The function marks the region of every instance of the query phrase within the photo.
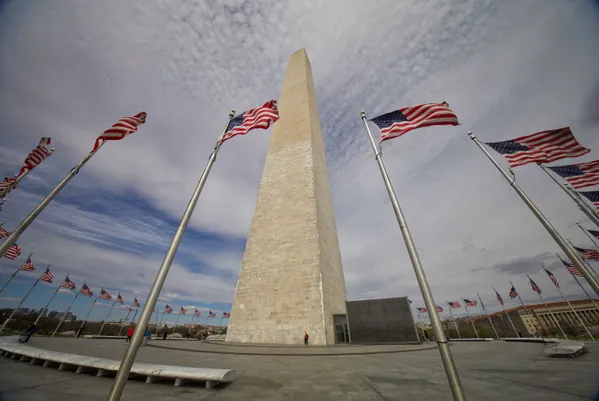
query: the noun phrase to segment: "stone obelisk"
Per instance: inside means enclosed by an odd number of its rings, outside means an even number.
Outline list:
[[[346,314],[346,294],[323,141],[310,64],[305,50],[301,49],[290,56],[279,102],[280,120],[275,123],[262,176],[258,197],[244,255],[227,334],[227,342],[302,344],[304,329],[308,332],[311,344],[332,344],[336,341],[333,314]]]

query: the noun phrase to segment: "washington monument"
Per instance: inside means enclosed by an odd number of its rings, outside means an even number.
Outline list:
[[[279,101],[280,120],[275,124],[269,146],[254,214],[244,254],[226,341],[233,342],[296,344],[303,342],[304,329],[308,332],[311,344],[333,344],[335,340],[334,314],[346,315],[346,294],[323,141],[310,63],[305,50],[301,49],[290,56]]]

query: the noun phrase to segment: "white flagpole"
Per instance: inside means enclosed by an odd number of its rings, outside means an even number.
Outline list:
[[[84,326],[87,321],[88,318],[90,314],[98,300],[98,296],[97,296],[91,306],[87,314],[80,327],[80,330],[83,329]]]
[[[188,329],[188,334],[190,334],[192,329],[195,317],[195,312],[192,316],[191,324],[189,330]]]
[[[165,311],[164,309],[161,315],[160,321],[157,326],[156,331],[156,335],[158,335],[159,330],[162,324],[163,319],[165,312]]]
[[[177,317],[176,322],[174,326],[172,334],[175,334],[179,319],[181,315],[181,313],[180,311]]]
[[[151,315],[168,274],[173,260],[177,252],[178,248],[197,203],[209,173],[215,160],[230,122],[234,116],[235,112],[233,109],[228,117],[227,121],[196,187],[182,217],[180,224],[172,240],[168,250],[158,272],[142,311],[139,324],[145,328],[149,322]],[[124,355],[114,382],[106,400],[109,401],[119,401],[121,397],[138,350],[142,343],[145,334],[140,330],[136,330]]]
[[[131,306],[130,308],[129,306],[128,312],[126,316],[126,317],[122,323],[118,333],[117,336],[120,336],[122,332],[122,330],[126,324],[126,323],[133,308],[133,306]]]
[[[589,271],[593,273],[599,280],[599,272],[598,274],[591,265],[580,255],[581,257],[581,259],[586,267],[588,267]],[[572,243],[568,238],[567,240],[568,242],[573,249],[575,249],[573,244]],[[577,252],[579,255],[578,251]]]
[[[420,288],[429,316],[449,384],[454,400],[465,400],[465,396],[457,369],[438,313],[436,310],[436,305],[416,248],[406,221],[382,159],[381,151],[374,139],[368,125],[365,112],[361,111],[361,117],[367,132],[384,182],[401,232]]]
[[[22,264],[16,270],[4,284],[0,290],[0,295],[8,285],[11,282],[21,269]],[[28,259],[34,254],[32,253],[29,254]]]
[[[599,296],[599,281],[594,277],[591,274],[584,265],[579,255],[569,245],[542,213],[532,201],[515,182],[515,176],[511,177],[504,169],[485,148],[479,140],[471,132],[467,132],[469,136],[510,184],[511,186],[522,199],[566,255],[581,272],[595,293]]]
[[[569,301],[565,296],[561,290],[559,286],[554,284],[555,288],[556,288],[566,303],[567,303],[571,310],[573,314],[577,319],[578,321],[583,327],[587,333],[590,339],[594,341],[595,340],[593,336],[587,327],[581,319],[579,315],[575,310]],[[541,266],[546,272],[545,266],[541,262]]]
[[[116,300],[115,300],[112,305],[109,311],[107,316],[104,321],[99,331],[98,336],[100,336],[103,329],[109,318],[114,307],[117,302]]]
[[[474,330],[475,334],[476,334],[477,338],[480,338],[479,334],[475,326],[474,321],[471,317],[470,321]],[[469,312],[465,301],[462,298],[462,300],[464,303],[464,307],[468,315],[469,315]]]
[[[457,321],[454,318],[452,313],[452,309],[451,306],[448,301],[445,302],[448,304],[448,308],[449,310],[450,316],[454,322],[455,328],[459,339],[461,339],[461,335],[459,329]]]
[[[8,323],[30,294],[40,280],[42,276],[38,277],[29,290],[16,307],[12,312],[10,316],[6,319],[0,329],[1,333],[6,327]]]
[[[0,191],[0,199],[1,199],[5,198],[8,193],[17,188],[19,183],[32,171],[32,169],[28,169],[22,174],[14,178],[16,178],[16,179],[14,183],[8,187],[3,190]],[[53,148],[50,149],[50,154],[46,158],[50,156],[56,150]]]
[[[41,213],[47,206],[80,170],[103,145],[106,142],[102,142],[96,149],[92,151],[77,165],[70,171],[67,175],[33,210],[11,233],[0,246],[0,255],[3,255],[8,249],[14,245],[20,236]]]
[[[580,222],[576,222],[577,226],[582,230],[589,239],[591,242],[595,247],[599,247],[599,241],[594,237],[585,229],[581,226]]]
[[[497,339],[500,339],[500,337],[497,332],[493,323],[479,294],[478,292],[477,295],[481,304],[481,306],[486,315],[491,326],[495,334]]]
[[[518,338],[520,338],[521,337],[509,315],[509,314],[506,310],[502,300],[501,305],[505,315],[507,315],[509,321],[512,327]],[[492,287],[496,294],[498,294],[498,293],[494,287]]]
[[[566,340],[568,338],[558,321],[553,312],[546,303],[540,292],[533,291],[536,292],[550,314],[553,320]],[[529,279],[529,284],[530,282],[530,276],[526,275]]]
[[[544,165],[538,164],[541,169],[572,199],[577,205],[580,210],[599,228],[599,218],[596,212],[590,208],[588,204],[587,204],[568,188],[567,184],[560,183],[556,177],[554,177]]]
[[[46,305],[40,312],[40,313],[34,323],[35,326],[41,318],[45,310],[47,314],[47,311],[49,306],[55,297],[62,286],[62,285],[66,280],[68,277],[68,273],[65,278],[57,287],[50,299]]]
[[[535,313],[533,308],[530,308],[530,310],[533,315],[539,324],[541,328],[541,330],[540,335],[543,341],[545,341],[543,332],[541,331],[545,331],[549,332],[545,327],[540,318]],[[519,300],[525,311],[526,311],[527,307],[524,303],[518,291],[516,291],[517,296]],[[509,282],[511,286],[515,291],[515,287],[511,281],[509,281]]]
[[[556,253],[556,256],[561,260],[564,265],[564,266],[572,276],[581,289],[585,294],[587,297],[593,304],[597,310],[598,311],[599,311],[599,307],[592,297],[590,296],[586,290],[582,285],[578,279],[568,268],[564,263],[564,262],[560,255]]]
[[[54,331],[52,335],[52,339],[55,336],[59,328],[70,311],[77,298],[80,294],[80,292],[77,292],[77,293],[73,299],[67,310],[61,319]],[[85,286],[85,281],[84,284]]]

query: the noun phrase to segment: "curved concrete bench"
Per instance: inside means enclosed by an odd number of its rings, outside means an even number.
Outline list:
[[[104,376],[108,372],[117,372],[120,365],[120,361],[85,356],[46,350],[19,343],[14,336],[0,339],[0,354],[9,357],[34,364],[43,363],[43,367],[58,366],[58,370],[76,369],[76,373],[84,373],[90,370],[95,370],[98,377]],[[138,363],[134,363],[131,371],[132,375],[146,376],[146,383],[151,383],[160,378],[175,379],[174,386],[180,386],[186,381],[195,381],[206,382],[205,387],[209,389],[220,383],[230,383],[236,379],[236,371],[227,369],[212,369]]]

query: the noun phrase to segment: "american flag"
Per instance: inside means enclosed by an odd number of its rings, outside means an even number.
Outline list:
[[[551,280],[554,284],[556,288],[560,288],[559,283],[556,278],[551,272],[546,269],[544,269],[547,274]]]
[[[569,272],[575,276],[579,277],[583,277],[583,275],[574,264],[573,264],[566,265],[566,266]]]
[[[15,177],[5,177],[5,179],[1,182],[0,183],[0,192],[3,192],[8,189],[8,190],[4,195],[8,194],[11,191],[17,188],[19,186],[16,182],[17,178]]]
[[[500,294],[495,290],[497,299],[500,304],[500,305],[504,306],[504,303],[502,298]]]
[[[41,280],[47,282],[51,284],[54,277],[52,273],[50,271],[48,266],[46,269],[46,270],[40,277]]]
[[[223,317],[226,318],[230,318],[230,313],[224,312],[223,313]]]
[[[88,297],[92,297],[93,295],[93,294],[88,286],[84,283],[80,289],[79,292],[81,294]]]
[[[173,311],[171,307],[167,304],[164,310],[166,313],[171,314]]]
[[[530,163],[548,163],[565,158],[578,157],[590,152],[590,150],[581,146],[576,140],[569,127],[565,127],[558,129],[544,131],[510,140],[506,141],[486,143],[486,144],[505,157],[512,168]]]
[[[21,251],[20,247],[16,244],[15,244],[9,248],[4,254],[3,256],[11,260],[15,260],[17,257],[21,255]]]
[[[456,301],[449,301],[448,304],[451,310],[452,309],[457,309],[461,308],[461,306],[460,302]]]
[[[590,162],[552,167],[547,167],[568,181],[576,189],[599,184],[599,160]]]
[[[592,202],[596,209],[599,211],[599,191],[592,191],[588,192],[578,192]]]
[[[535,282],[529,277],[528,277],[530,282],[531,288],[535,293],[536,291],[539,295],[542,291],[541,290]]]
[[[101,144],[109,140],[120,140],[129,135],[137,131],[139,125],[144,124],[146,121],[147,114],[145,112],[141,112],[133,116],[123,117],[110,128],[102,133],[97,139],[92,152],[97,150]]]
[[[31,272],[35,270],[36,269],[32,262],[31,258],[31,254],[27,259],[23,265],[21,265],[20,269],[26,271]]]
[[[17,177],[28,171],[33,169],[48,157],[51,155],[51,151],[47,147],[51,142],[51,137],[42,137],[39,143],[29,154],[24,161],[24,165],[21,169]]]
[[[187,311],[187,310],[182,307],[180,309],[180,314],[185,315]]]
[[[417,309],[418,313],[427,313],[427,309],[422,307],[418,307]]]
[[[124,302],[123,298],[122,298],[120,293],[119,292],[117,298],[115,302],[119,303],[120,304],[124,304]]]
[[[436,306],[436,311],[439,312],[443,312],[443,308],[439,306]]]
[[[215,318],[216,316],[216,314],[214,312],[210,311],[209,312],[208,318]]]
[[[5,238],[9,236],[10,234],[10,232],[9,232],[3,228],[2,227],[1,223],[0,225],[0,238]]]
[[[76,288],[76,287],[75,283],[70,280],[68,276],[67,276],[61,285],[62,288],[66,288],[70,290],[75,290]]]
[[[466,306],[472,307],[476,307],[477,305],[477,301],[473,301],[468,299],[463,299],[464,302]]]
[[[513,299],[514,298],[518,297],[518,294],[514,286],[512,284],[512,286],[509,292],[509,297]]]
[[[581,255],[582,258],[590,260],[599,261],[599,251],[589,249],[574,247]]]
[[[370,120],[378,126],[381,132],[381,140],[384,141],[401,136],[414,129],[438,125],[451,125],[455,126],[459,125],[458,119],[455,113],[449,109],[448,103],[444,102],[438,104],[434,103],[411,106],[404,108],[378,116]]]
[[[201,316],[201,312],[199,310],[195,309],[194,317],[195,315],[195,317],[199,317]]]
[[[102,287],[100,295],[99,294],[98,298],[103,300],[107,300],[107,301],[112,299],[112,296],[106,291],[105,291]]]
[[[279,118],[277,104],[277,100],[270,100],[260,107],[249,110],[233,118],[229,123],[226,132],[222,138],[221,143],[238,135],[244,135],[254,129],[268,129],[272,123],[276,122]]]
[[[587,230],[588,232],[596,238],[599,239],[599,231],[593,230]]]
[[[138,298],[135,298],[133,303],[132,306],[133,307],[140,307],[140,304],[138,300],[136,299]]]

